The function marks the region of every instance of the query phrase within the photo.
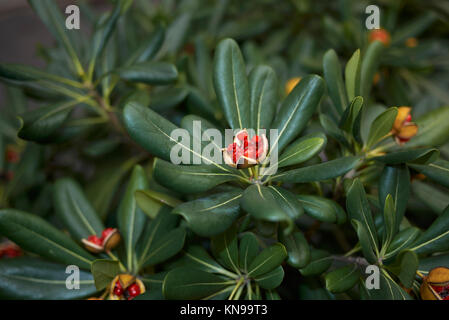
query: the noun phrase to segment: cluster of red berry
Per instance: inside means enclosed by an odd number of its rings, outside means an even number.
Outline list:
[[[249,141],[249,136],[248,132],[244,129],[239,132],[235,135],[234,142],[228,145],[223,154],[225,162],[232,167],[245,168],[249,166],[257,164],[264,160],[267,152],[268,146],[268,142],[265,135],[254,135]]]
[[[120,281],[117,281],[114,288],[113,293],[115,295],[119,297],[123,296],[126,300],[130,300],[134,298],[140,294],[141,290],[138,284],[134,283],[129,286],[125,289],[123,289],[120,283]]]
[[[432,286],[432,287],[439,296],[440,296],[442,300],[449,300],[449,285],[445,285],[447,286]]]

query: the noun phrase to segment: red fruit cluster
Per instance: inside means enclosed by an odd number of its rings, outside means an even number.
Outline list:
[[[119,296],[119,297],[123,295],[127,300],[131,300],[140,294],[141,292],[139,285],[135,283],[131,284],[126,290],[123,289],[120,283],[120,281],[117,281],[114,288],[113,293],[114,295]]]
[[[227,153],[232,156],[233,163],[237,164],[242,157],[246,159],[257,161],[264,151],[264,146],[262,142],[262,138],[256,135],[249,141],[248,133],[245,131],[243,131],[236,135],[235,143],[230,144],[227,148]]]

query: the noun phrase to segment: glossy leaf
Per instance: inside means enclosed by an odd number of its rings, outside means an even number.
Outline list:
[[[95,286],[97,290],[101,290],[105,288],[110,285],[110,284],[117,274],[119,274],[120,270],[118,261],[109,260],[105,259],[98,259],[92,262],[91,271],[95,282]]]
[[[311,251],[308,243],[306,239],[303,234],[299,231],[295,231],[289,235],[280,234],[280,240],[286,248],[288,253],[288,258],[287,260],[288,264],[295,268],[302,268],[306,266],[310,262],[311,258]]]
[[[357,282],[360,278],[361,274],[358,265],[349,265],[334,270],[326,274],[325,279],[326,287],[330,292],[335,293],[340,293],[345,292],[349,290],[354,287]]]
[[[137,165],[134,168],[128,183],[126,191],[118,209],[118,213],[117,220],[119,229],[123,239],[126,251],[126,265],[132,271],[135,266],[135,248],[138,240],[143,231],[146,218],[145,213],[137,206],[137,202],[134,195],[137,190],[148,189],[148,182],[142,167]]]
[[[278,138],[270,142],[270,148],[278,148],[279,153],[301,133],[314,113],[319,103],[324,92],[324,84],[322,78],[316,75],[312,75],[304,78],[300,82],[287,97],[282,104],[271,127],[278,130]]]
[[[166,299],[182,300],[189,299],[191,300],[196,299],[206,299],[218,294],[225,289],[231,284],[229,279],[197,269],[189,268],[178,268],[168,272],[163,283],[163,294]]]
[[[438,158],[439,154],[439,150],[434,148],[418,148],[416,149],[410,149],[393,152],[389,153],[385,155],[373,158],[373,159],[384,163],[390,165],[396,165],[404,163],[422,164],[426,164],[430,163],[434,161]]]
[[[339,125],[342,129],[349,133],[352,133],[355,138],[360,135],[359,128],[360,130],[360,124],[362,108],[364,100],[361,96],[356,96],[351,102],[348,108],[344,112],[341,118]]]
[[[314,134],[310,134],[299,139],[294,142],[288,146],[279,158],[278,162],[278,166],[281,167],[299,164],[304,162],[310,159],[316,155],[324,149],[327,143],[327,139],[325,135],[321,133]]]
[[[66,101],[60,103],[38,108],[20,115],[19,118],[21,125],[18,134],[18,136],[23,139],[43,143],[51,141],[52,135],[60,128],[61,128],[68,118],[73,108],[78,102],[76,101]]]
[[[267,290],[271,290],[277,288],[282,282],[284,278],[284,271],[282,266],[279,266],[267,273],[261,275],[255,278],[256,283],[262,288],[266,289]]]
[[[407,288],[411,288],[416,275],[416,271],[418,270],[418,266],[419,262],[417,254],[409,250],[405,250],[400,253],[396,258],[395,263],[387,267],[390,270],[397,276],[403,285]]]
[[[95,235],[100,236],[105,227],[90,203],[86,198],[79,184],[73,180],[68,178],[64,178],[56,181],[54,187],[54,205],[58,216],[64,223],[74,238],[79,241],[84,238],[88,238],[91,235]]]
[[[419,236],[421,232],[418,228],[414,227],[409,227],[402,230],[396,234],[391,243],[387,251],[386,258],[390,258],[398,254],[403,250],[410,248],[415,241]]]
[[[277,243],[260,252],[253,261],[250,265],[248,269],[248,276],[255,277],[259,277],[257,276],[263,275],[271,271],[275,268],[278,267],[287,256],[287,252],[285,247],[281,243]]]
[[[238,45],[233,39],[223,39],[217,46],[215,50],[214,65],[214,83],[216,95],[222,109],[229,124],[232,129],[239,129],[250,128],[251,123],[250,106],[250,98],[249,85],[244,61]]]
[[[360,51],[361,50],[357,49],[348,61],[345,68],[345,82],[347,95],[349,100],[351,101],[360,94],[360,74],[361,66]]]
[[[381,59],[380,58],[384,50],[384,46],[382,42],[378,41],[373,41],[368,47],[365,53],[361,64],[360,87],[360,92],[362,97],[366,100],[368,100],[375,73],[376,73]]]
[[[276,74],[270,66],[256,66],[251,72],[249,76],[250,104],[251,123],[250,128],[254,129],[258,133],[260,129],[269,129],[274,117],[277,106],[278,98],[278,90],[277,92],[278,84]],[[268,137],[268,130],[266,134]]]
[[[151,190],[137,190],[135,194],[136,201],[138,205],[144,212],[146,214],[151,218],[155,218],[160,208],[165,205],[172,207],[176,207],[183,202],[171,196],[158,192]]]
[[[423,174],[428,178],[448,188],[449,188],[449,161],[443,160],[441,159],[427,165],[410,164],[409,166],[414,169]]]
[[[379,243],[377,233],[375,227],[373,218],[366,195],[364,187],[359,179],[355,179],[352,185],[349,189],[347,193],[347,199],[346,204],[349,216],[352,219],[358,220],[359,224],[363,225],[363,229],[357,225],[356,231],[359,233],[368,232],[363,236],[369,239],[370,246],[376,253],[379,252],[378,247]]]
[[[313,218],[323,222],[336,223],[337,221],[337,213],[334,207],[331,203],[332,201],[328,199],[318,196],[310,195],[296,195],[301,204],[304,208],[305,213]]]
[[[417,239],[413,246],[410,250],[414,251],[418,254],[426,254],[438,252],[443,252],[449,250],[449,206],[431,225],[428,229],[423,232],[421,236]]]
[[[209,196],[183,203],[174,209],[173,212],[177,214],[182,215],[190,229],[199,235],[204,236],[212,236],[221,233],[231,226],[239,214],[240,205],[239,205],[242,194],[240,190],[213,194]]]
[[[345,110],[349,103],[343,80],[343,77],[341,71],[341,67],[337,55],[333,49],[329,49],[324,55],[323,60],[323,69],[329,95],[335,107],[340,114]]]
[[[66,235],[61,231],[58,230],[40,217],[17,210],[11,209],[4,209],[0,211],[0,233],[19,245],[23,249],[39,255],[45,258],[68,265],[71,264],[79,266],[81,268],[90,270],[91,262],[95,259]]]
[[[350,156],[344,157],[322,163],[300,168],[287,171],[276,175],[271,178],[274,181],[281,182],[300,183],[304,183],[327,180],[342,176],[360,164],[361,158],[357,156]]]
[[[221,265],[234,272],[239,273],[239,251],[238,246],[237,231],[235,226],[232,226],[222,233],[213,237],[211,240],[211,249],[214,256]]]
[[[319,249],[311,249],[311,260],[309,264],[299,270],[303,276],[308,276],[319,275],[325,272],[331,266],[332,262],[332,258],[329,253],[323,250]]]
[[[377,263],[378,259],[377,258],[377,252],[372,242],[371,235],[366,227],[366,224],[360,222],[360,221],[353,219],[352,222],[354,228],[356,232],[359,239],[363,254],[367,261],[373,264]]]
[[[252,262],[259,252],[259,243],[255,234],[250,232],[244,234],[241,238],[239,242],[239,266],[243,271],[247,272],[249,266]]]
[[[388,247],[392,240],[396,232],[396,228],[397,222],[396,224],[397,215],[396,217],[395,203],[391,194],[388,194],[384,202],[385,203],[383,212],[384,214],[384,228],[385,228],[383,244],[384,246]]]
[[[395,120],[398,112],[396,107],[392,107],[387,109],[374,120],[371,126],[366,144],[366,148],[370,148],[388,135],[391,130]]]
[[[410,174],[408,168],[403,165],[401,166],[385,166],[382,172],[379,182],[379,201],[381,206],[385,208],[385,200],[388,194],[390,194],[394,203],[394,209],[396,216],[395,221],[394,232],[395,234],[398,230],[405,213],[410,194]]]
[[[5,299],[28,300],[56,300],[79,299],[91,296],[95,294],[97,290],[94,285],[94,281],[91,273],[83,270],[79,270],[79,289],[68,290],[66,285],[68,278],[73,271],[67,272],[67,264],[58,264],[49,262],[35,258],[27,257],[19,257],[12,259],[4,259],[0,260],[0,298]]]
[[[120,76],[121,80],[122,79],[133,82],[149,84],[150,85],[164,85],[169,84],[175,82],[178,76],[178,71],[174,65],[166,62],[141,62],[128,66],[122,67],[114,71]]]

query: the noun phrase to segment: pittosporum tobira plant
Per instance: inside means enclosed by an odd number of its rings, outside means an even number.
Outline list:
[[[360,28],[355,6],[340,8],[340,4],[265,1],[261,3],[213,2],[205,1],[154,2],[115,0],[111,11],[99,16],[83,5],[81,13],[91,18],[91,35],[65,29],[63,16],[52,0],[28,1],[55,38],[58,46],[38,49],[47,62],[45,70],[25,65],[0,63],[0,80],[7,84],[7,105],[0,120],[0,184],[0,234],[9,240],[0,244],[0,297],[7,299],[89,299],[93,300],[170,299],[399,299],[447,300],[449,275],[449,166],[447,149],[449,108],[447,96],[435,83],[440,81],[444,88],[444,65],[433,63],[445,55],[444,30],[433,12],[420,13],[408,24],[395,24],[402,12],[396,4],[384,4],[389,17],[373,32]],[[26,107],[26,97],[38,102],[35,108]],[[71,276],[79,270],[79,283]],[[323,19],[316,19],[316,12],[323,12]]]

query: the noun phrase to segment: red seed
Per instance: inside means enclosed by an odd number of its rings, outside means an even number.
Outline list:
[[[100,246],[102,245],[103,240],[95,235],[90,235],[92,236],[89,236],[87,240],[92,243],[97,245]]]
[[[102,231],[101,239],[103,240],[108,236],[114,231],[114,228],[107,228]]]
[[[114,295],[119,296],[121,296],[123,293],[123,289],[120,283],[120,281],[117,281],[116,283],[113,291]]]
[[[411,122],[412,118],[413,117],[409,114],[408,114],[404,122],[404,123],[408,123]]]
[[[139,295],[141,291],[139,286],[135,283],[128,287],[127,291],[129,295],[128,301],[135,297]]]

